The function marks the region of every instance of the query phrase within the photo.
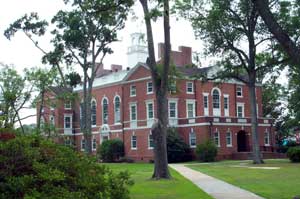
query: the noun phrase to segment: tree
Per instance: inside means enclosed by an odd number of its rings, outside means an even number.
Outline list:
[[[68,11],[60,10],[53,18],[51,22],[57,27],[51,32],[54,37],[51,41],[55,50],[44,54],[43,62],[57,65],[62,62],[68,65],[78,64],[82,69],[83,75],[83,89],[82,124],[81,128],[87,142],[86,147],[86,152],[92,153],[91,140],[91,96],[93,84],[98,68],[106,55],[112,53],[112,49],[108,45],[117,40],[117,32],[124,27],[124,23],[128,13],[133,3],[133,0],[121,0],[117,1],[105,0],[84,0],[80,1],[76,0],[64,0],[65,4],[69,6]],[[48,23],[43,20],[39,20],[37,14],[32,14],[28,17],[27,15],[13,23],[5,33],[8,38],[18,30],[23,30],[25,34],[29,31],[34,34],[39,36],[44,34]],[[37,42],[33,42],[40,50]],[[26,34],[31,40],[31,35]],[[62,79],[65,78],[61,72]],[[100,64],[96,64],[97,60]],[[64,85],[67,85],[64,80]]]
[[[158,66],[156,62],[155,56],[153,35],[151,21],[153,17],[157,17],[160,13],[157,9],[149,10],[148,4],[148,0],[139,0],[143,8],[147,37],[149,58],[148,56],[147,60],[147,64],[149,67],[151,72],[152,80],[154,83],[157,105],[157,113],[158,121],[154,124],[152,128],[152,132],[154,144],[154,172],[151,178],[158,179],[164,178],[168,180],[171,176],[168,169],[167,150],[167,145],[166,140],[168,120],[168,104],[167,100],[168,86],[169,73],[170,63],[170,53],[171,49],[170,40],[169,5],[169,0],[159,1],[158,4],[163,6],[164,32],[165,47],[164,52],[163,67],[161,75],[158,70]]]
[[[30,100],[31,96],[32,86],[27,85],[27,77],[22,77],[12,66],[2,65],[0,73],[0,98],[1,100],[0,104],[2,121],[2,128],[13,128],[13,127],[17,121],[21,127],[23,134],[24,132],[22,123],[22,119],[19,113],[21,109],[25,108],[24,105]]]
[[[60,65],[62,61],[62,55],[63,51],[62,50],[59,46],[55,46],[55,48],[53,51],[47,52],[39,45],[38,40],[33,37],[33,36],[37,36],[39,37],[44,35],[48,26],[48,22],[44,20],[40,20],[37,13],[32,13],[28,15],[26,14],[14,22],[5,30],[4,34],[9,41],[15,34],[16,32],[21,31],[26,35],[26,36],[44,55],[42,59],[44,64],[45,63],[49,63],[56,68],[59,72],[62,82],[64,86],[67,86],[67,84],[64,77],[61,65]]]
[[[221,79],[235,79],[245,84],[249,90],[249,96],[251,115],[251,128],[253,151],[253,163],[259,164],[263,162],[260,155],[260,151],[258,139],[258,126],[257,119],[256,96],[255,88],[258,78],[260,78],[268,72],[274,69],[274,65],[283,64],[284,60],[278,58],[276,54],[269,54],[273,48],[272,43],[268,42],[273,38],[268,33],[264,24],[259,17],[256,8],[251,1],[243,0],[227,1],[204,0],[191,2],[187,0],[182,2],[177,1],[177,7],[182,15],[191,21],[196,37],[204,40],[206,44],[206,53],[220,57],[216,65],[219,66],[219,72],[211,78],[212,80]]]
[[[47,101],[46,97],[45,95],[48,90],[49,92],[50,87],[53,86],[55,80],[57,75],[57,69],[53,68],[49,70],[41,68],[33,68],[29,69],[25,70],[26,75],[28,78],[28,80],[34,88],[34,91],[38,92],[39,94],[34,102],[38,102],[38,111],[37,126],[37,130],[40,131],[41,129],[41,119],[43,116],[43,110]]]
[[[267,0],[252,0],[252,1],[255,5],[256,6],[259,13],[262,18],[267,26],[269,30],[274,36],[291,59],[292,63],[299,66],[300,64],[300,49],[296,41],[291,38],[295,35],[292,35],[288,33],[290,32],[281,25],[277,20],[274,15],[271,11],[270,7],[271,1]],[[299,13],[299,1],[294,1],[293,5],[292,3],[287,1],[283,1],[284,4],[288,4],[290,5],[288,11],[291,12],[291,10],[298,10],[295,12],[297,16],[294,16],[293,21],[296,22],[294,28],[296,30],[299,26]]]

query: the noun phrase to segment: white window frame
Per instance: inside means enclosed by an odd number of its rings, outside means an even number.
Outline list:
[[[155,115],[154,114],[154,102],[153,100],[150,100],[146,101],[146,108],[147,122],[147,126],[150,127],[151,127],[154,122]],[[152,118],[150,118],[149,110],[149,106],[152,105]]]
[[[102,124],[106,124],[110,123],[109,122],[109,101],[107,97],[103,97],[101,103],[102,108],[101,106],[102,110]],[[106,115],[107,113],[107,118],[106,123],[105,123],[104,116],[104,100],[108,101],[107,102],[107,112]]]
[[[193,99],[187,99],[186,102],[186,117],[189,121],[189,123],[195,123],[196,112],[195,107],[196,109],[195,104],[195,100]],[[190,110],[189,109],[189,105],[192,105],[192,107],[194,109]],[[189,115],[189,112],[192,111],[192,115]]]
[[[72,114],[64,114],[64,129],[72,129]],[[70,127],[68,128],[66,127],[66,123],[65,118],[66,118],[69,117],[70,119]]]
[[[204,116],[209,116],[209,93],[203,93],[203,104]],[[207,107],[205,107],[205,96],[207,99]]]
[[[197,139],[196,134],[193,129],[193,127],[189,133],[189,144],[190,148],[196,148],[197,144]],[[194,138],[194,143],[192,146],[192,141]]]
[[[222,94],[221,96],[221,91],[220,89],[215,87],[216,88],[213,88],[211,92],[212,100],[213,116],[221,116],[221,98]],[[219,100],[218,105],[219,103],[219,108],[214,108],[214,94],[213,96],[214,91],[217,91],[219,96]]]
[[[236,88],[236,95],[238,98],[242,98],[243,96],[243,87],[239,85],[237,85]],[[238,95],[238,88],[240,88],[240,91],[241,95]]]
[[[153,82],[151,81],[149,82],[147,82],[147,94],[153,94]],[[149,88],[151,88],[151,89],[149,92]],[[151,87],[148,85],[151,84]]]
[[[132,135],[131,138],[131,150],[137,150],[137,136],[136,135]],[[133,137],[135,137],[135,147],[133,147],[133,143],[134,143]]]
[[[64,102],[64,109],[67,110],[71,110],[72,108],[72,104],[71,100],[68,100]]]
[[[224,116],[229,116],[229,108],[230,104],[229,99],[229,95],[228,94],[224,94],[224,99],[223,97],[224,101]],[[225,99],[227,99],[227,107],[226,109],[225,103]]]
[[[228,147],[232,147],[232,132],[228,129],[226,132],[226,137],[225,135],[226,139],[226,146]],[[228,137],[230,140],[230,144],[227,143],[227,141]],[[228,136],[229,133],[229,137]]]
[[[50,115],[49,118],[49,124],[53,126],[55,126],[55,116],[54,115]]]
[[[116,95],[114,98],[114,123],[116,124],[120,124],[121,122],[121,99],[119,95]],[[117,113],[116,106],[116,101],[117,97],[119,100],[119,110]]]
[[[92,151],[96,151],[97,147],[97,142],[96,138],[93,138],[92,141]],[[95,148],[94,146],[95,143]]]
[[[135,97],[136,95],[136,85],[130,85],[130,97]]]
[[[239,118],[244,118],[245,116],[245,114],[244,103],[237,103],[236,110],[236,116]],[[242,116],[243,117],[239,116],[239,112],[238,107],[242,107]]]
[[[154,142],[152,133],[150,132],[148,136],[148,149],[150,150],[154,149]],[[151,140],[152,140],[153,146],[151,146]],[[151,135],[152,139],[150,138]]]
[[[178,99],[169,99],[168,102],[168,111],[169,125],[172,126],[176,126],[178,123]],[[170,104],[173,103],[175,104],[175,115],[176,116],[172,117],[171,116],[170,112],[171,114]]]
[[[220,142],[220,133],[216,128],[216,131],[214,133],[214,143],[215,143],[217,147],[221,147]],[[217,135],[218,141],[217,145],[216,143],[216,138],[215,134],[216,136],[216,132],[218,136]]]
[[[188,81],[186,83],[186,93],[189,94],[194,94],[194,82]],[[191,89],[191,91],[188,90]]]
[[[137,111],[138,113],[137,108],[137,103],[135,102],[131,102],[133,103],[130,103],[129,107],[130,111],[129,109],[130,117],[130,127],[132,128],[136,128],[137,126],[137,118],[138,116]],[[132,111],[132,107],[135,106],[135,119],[132,118],[132,113],[133,115]]]
[[[85,151],[85,148],[86,142],[84,138],[82,139],[81,140],[81,151]]]
[[[97,121],[97,103],[95,99],[92,99],[91,102],[91,123],[92,127],[96,127]],[[93,103],[95,103],[95,113],[93,113]],[[93,125],[93,116],[95,116],[95,122]]]
[[[268,129],[266,128],[265,132],[264,133],[264,146],[270,146],[270,133]],[[266,142],[266,138],[268,141],[269,142]]]

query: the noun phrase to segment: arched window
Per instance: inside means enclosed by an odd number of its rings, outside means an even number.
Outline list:
[[[91,122],[92,126],[96,126],[96,101],[94,100],[92,100],[91,105]]]
[[[108,124],[108,102],[107,98],[103,98],[102,103],[102,118],[103,124]]]
[[[219,109],[220,107],[220,94],[218,90],[216,89],[214,90],[213,91],[213,108]]]
[[[114,100],[114,111],[115,123],[119,123],[120,121],[120,97],[118,96],[116,96]]]

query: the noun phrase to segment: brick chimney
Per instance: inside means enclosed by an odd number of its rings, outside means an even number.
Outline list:
[[[192,49],[191,47],[179,46],[178,51],[171,51],[171,63],[173,63],[177,66],[183,66],[192,64]],[[158,46],[158,60],[161,62],[163,59],[164,55],[164,51],[165,47],[164,43],[159,43]]]
[[[96,67],[98,67],[98,68],[96,72],[96,77],[100,77],[109,73],[110,73],[110,70],[108,70],[104,69],[104,65],[101,63],[96,63]]]
[[[112,64],[111,67],[111,71],[113,72],[117,72],[122,70],[122,65],[120,65]]]

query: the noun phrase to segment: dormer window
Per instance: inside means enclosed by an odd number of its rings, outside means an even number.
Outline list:
[[[186,90],[187,94],[194,94],[194,87],[193,82],[187,82],[186,85]]]
[[[243,95],[242,86],[237,86],[236,89],[236,96],[239,97],[243,97]]]
[[[130,88],[130,96],[132,97],[136,96],[136,86],[135,85],[131,85]]]

